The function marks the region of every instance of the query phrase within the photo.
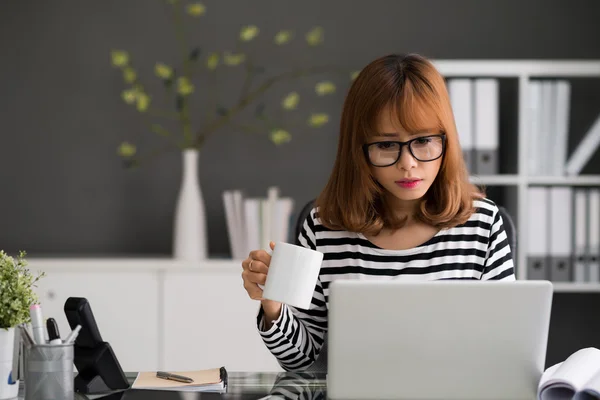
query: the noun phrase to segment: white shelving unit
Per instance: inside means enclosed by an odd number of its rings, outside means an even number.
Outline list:
[[[472,176],[472,182],[491,186],[515,186],[517,191],[518,211],[517,219],[518,235],[517,239],[519,249],[515,262],[517,266],[518,279],[527,279],[527,212],[528,188],[532,185],[589,186],[600,185],[600,175],[570,177],[560,176],[531,176],[527,170],[527,157],[528,153],[527,128],[528,83],[531,79],[547,77],[556,78],[573,78],[577,77],[600,78],[600,61],[596,60],[432,60],[440,72],[447,78],[470,77],[513,78],[518,80],[518,115],[517,174],[482,176]],[[600,292],[600,283],[575,283],[563,282],[554,284],[556,292]]]

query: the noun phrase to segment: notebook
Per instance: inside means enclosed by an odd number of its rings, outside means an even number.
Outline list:
[[[152,372],[139,372],[136,379],[130,389],[155,390],[189,391],[196,392],[224,392],[227,387],[227,370],[223,367],[210,369],[195,371],[167,371],[174,374],[182,375],[193,379],[194,383],[184,383],[171,380],[161,379],[156,376],[156,371]]]
[[[571,355],[564,361],[548,368],[542,375],[538,388],[538,400],[589,399],[600,399],[600,349],[589,347],[577,351]]]

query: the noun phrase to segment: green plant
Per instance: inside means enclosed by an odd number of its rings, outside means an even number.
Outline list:
[[[268,133],[270,140],[278,146],[291,140],[290,130],[284,122],[268,117],[264,103],[257,104],[254,113],[259,124],[234,124],[235,117],[256,102],[277,83],[316,74],[331,72],[349,74],[352,79],[356,75],[347,69],[328,66],[318,66],[288,71],[272,77],[265,77],[265,67],[256,61],[245,45],[260,37],[260,29],[253,24],[240,28],[234,51],[212,51],[203,56],[200,47],[191,47],[188,42],[186,24],[189,18],[197,18],[206,14],[206,5],[197,2],[184,4],[184,0],[166,0],[172,7],[174,29],[180,58],[179,65],[173,66],[160,62],[154,65],[154,74],[162,81],[165,97],[172,110],[158,109],[146,86],[141,82],[140,75],[132,64],[130,52],[120,49],[111,50],[112,65],[120,70],[127,88],[121,94],[122,99],[142,114],[149,130],[167,139],[167,148],[200,149],[211,134],[226,126],[249,132]],[[219,104],[217,71],[229,69],[240,71],[244,76],[238,101],[229,105]],[[125,159],[127,166],[137,166],[141,159],[135,144],[125,140],[118,148],[118,154]],[[294,110],[299,106],[300,97],[297,91],[292,91],[281,99],[278,114]],[[304,39],[310,47],[319,46],[324,40],[323,27],[314,27],[304,34]],[[312,112],[305,124],[315,129],[327,123],[330,116],[322,112]],[[321,80],[314,85],[317,96],[324,96],[335,92],[336,85],[328,80]],[[282,46],[295,39],[295,33],[289,30],[281,30],[271,39],[276,46]],[[193,110],[190,100],[193,95],[208,97],[203,102],[205,110]],[[206,74],[207,84],[197,91],[195,80],[201,74]],[[202,121],[194,126],[192,115],[202,115]],[[165,147],[150,153],[146,158],[163,153]],[[177,123],[176,134],[165,124]]]
[[[7,329],[30,321],[29,311],[29,307],[38,302],[38,298],[33,289],[36,282],[46,274],[42,272],[36,278],[26,267],[25,252],[20,252],[16,259],[6,254],[4,251],[0,250],[0,329]]]

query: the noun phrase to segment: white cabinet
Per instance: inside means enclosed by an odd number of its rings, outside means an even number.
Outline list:
[[[67,297],[85,297],[89,301],[103,339],[111,344],[124,371],[185,370],[224,366],[231,371],[283,371],[275,359],[265,346],[256,328],[256,318],[259,302],[250,299],[243,288],[240,262],[209,260],[198,265],[155,259],[29,259],[30,271],[44,271],[48,275],[40,281],[37,290],[45,317],[53,317],[57,320],[62,337],[70,331],[64,312],[64,305]]]
[[[216,273],[203,273],[195,271],[166,272],[164,278],[164,368],[168,370],[187,369],[198,369],[224,366],[231,371],[283,371],[272,354],[267,350],[256,328],[256,318],[259,302],[249,298],[243,287],[240,268]]]
[[[45,318],[54,317],[58,322],[61,336],[66,337],[70,331],[64,312],[65,301],[70,297],[84,297],[89,301],[103,339],[110,343],[124,371],[134,371],[142,369],[157,369],[159,365],[158,315],[157,310],[159,305],[157,273],[150,270],[123,271],[113,268],[102,269],[76,268],[67,268],[61,269],[47,268],[30,261],[32,272],[38,269],[46,271],[47,276],[40,280],[37,291],[41,303]]]

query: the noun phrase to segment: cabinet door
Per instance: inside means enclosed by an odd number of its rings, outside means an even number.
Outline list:
[[[77,271],[73,269],[56,270],[52,268],[45,271],[47,275],[40,282],[37,290],[45,318],[53,317],[58,321],[61,337],[66,337],[70,330],[64,311],[65,300],[70,297],[84,297],[89,301],[103,340],[110,344],[124,371],[154,370],[158,368],[159,349],[158,332],[158,290],[157,273],[150,271],[122,271],[112,268],[106,271],[86,270]]]
[[[259,302],[249,298],[243,287],[240,272],[209,273],[174,271],[165,273],[164,300],[164,368],[168,370],[182,370],[210,368],[224,366],[231,371],[282,371],[274,357],[265,346],[256,328],[256,318]]]

